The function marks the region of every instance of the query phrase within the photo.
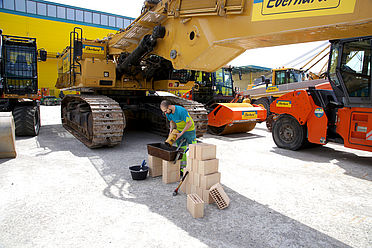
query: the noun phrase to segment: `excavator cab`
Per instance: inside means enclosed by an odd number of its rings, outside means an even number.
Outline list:
[[[222,68],[213,73],[209,73],[200,71],[195,71],[195,85],[192,90],[192,100],[202,103],[206,105],[210,105],[214,103],[229,102],[235,98],[235,92],[233,86],[232,74],[230,68]]]
[[[305,76],[304,75],[304,71],[291,68],[283,68],[279,69],[273,69],[272,84],[273,85],[280,85],[284,84],[300,82],[304,81]]]
[[[229,68],[221,68],[212,74],[212,78],[214,78],[214,80],[212,80],[214,84],[215,94],[219,96],[221,96],[234,97],[235,93],[233,89],[233,83],[231,71]]]

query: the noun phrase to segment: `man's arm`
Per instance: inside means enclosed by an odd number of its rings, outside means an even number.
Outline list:
[[[170,129],[169,134],[173,131],[172,130],[176,128],[176,125],[174,121],[170,121],[170,127],[169,131]]]

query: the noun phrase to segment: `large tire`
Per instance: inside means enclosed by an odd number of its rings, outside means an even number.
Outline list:
[[[265,97],[261,97],[263,98],[260,98],[252,103],[258,105],[259,105],[263,107],[267,110],[267,114],[266,119],[270,114],[270,105],[269,100]]]
[[[307,140],[306,135],[306,126],[301,126],[297,120],[293,117],[289,115],[282,115],[274,122],[272,132],[273,139],[275,143],[278,147],[290,150],[297,150],[303,147]]]
[[[29,106],[25,105],[27,106],[16,106],[13,111],[13,115],[15,123],[15,134],[18,136],[36,136],[39,134],[40,126],[40,111],[39,106]]]

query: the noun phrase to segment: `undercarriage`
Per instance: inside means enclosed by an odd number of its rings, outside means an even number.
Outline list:
[[[187,109],[195,124],[197,137],[201,137],[207,130],[208,119],[207,118],[207,112],[203,105],[199,103],[174,96],[126,96],[115,94],[109,96],[92,94],[93,95],[68,95],[63,99],[61,107],[62,119],[62,123],[65,128],[89,148],[96,148],[104,146],[114,146],[120,143],[123,136],[124,128],[129,124],[133,123],[137,127],[141,127],[148,131],[164,136],[167,136],[169,132],[169,124],[159,107],[161,100],[168,100],[173,104],[182,106]]]

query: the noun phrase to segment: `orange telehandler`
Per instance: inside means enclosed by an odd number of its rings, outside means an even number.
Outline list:
[[[343,143],[346,147],[368,151],[372,151],[372,105],[371,84],[372,36],[355,38],[332,40],[331,54],[329,60],[328,77],[333,90],[322,90],[311,87],[307,90],[296,90],[286,94],[279,98],[270,105],[271,111],[277,116],[273,126],[272,135],[277,146],[286,149],[297,150],[309,143],[324,145],[329,141]]]
[[[290,1],[268,0],[211,0],[205,1],[183,0],[152,0],[145,3],[142,14],[125,30],[101,40],[86,41],[82,35],[82,31],[75,29],[71,36],[71,43],[60,58],[59,76],[57,83],[57,88],[80,89],[84,94],[72,97],[65,97],[62,103],[62,119],[64,126],[89,146],[114,145],[120,143],[128,115],[149,120],[160,127],[165,126],[155,114],[159,100],[145,93],[155,91],[166,81],[169,70],[178,69],[214,72],[248,49],[330,39],[341,39],[371,35],[372,25],[372,2],[363,0],[333,1],[294,0]],[[206,130],[206,113],[204,106],[184,100],[174,99],[175,104],[179,102],[189,107],[190,111],[195,109],[194,116],[200,129]],[[358,106],[369,110],[372,105],[363,103]],[[337,83],[344,87],[344,82],[338,78]],[[350,74],[358,79],[360,75]]]

